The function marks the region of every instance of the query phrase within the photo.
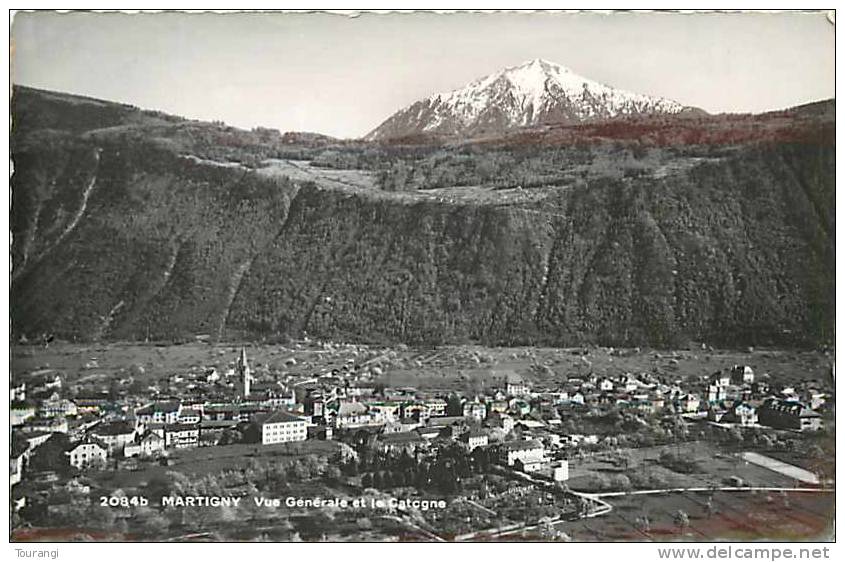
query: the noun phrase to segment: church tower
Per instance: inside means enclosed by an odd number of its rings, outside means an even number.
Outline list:
[[[245,347],[242,347],[240,355],[238,359],[236,368],[238,375],[242,378],[243,392],[243,397],[245,398],[249,396],[252,379],[250,368],[248,364]]]

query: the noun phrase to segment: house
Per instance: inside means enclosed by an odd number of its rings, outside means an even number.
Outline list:
[[[68,433],[69,429],[69,424],[67,418],[63,417],[35,417],[27,420],[21,428],[22,431],[28,432],[39,431],[51,433]]]
[[[237,427],[240,422],[233,420],[223,420],[219,421],[213,420],[202,420],[199,425],[200,426],[199,437],[199,446],[214,446],[219,444],[223,438],[224,433]]]
[[[351,385],[346,388],[346,395],[350,397],[361,397],[372,396],[375,392],[375,388],[373,384],[360,383]]]
[[[378,424],[385,423],[390,423],[400,417],[401,403],[392,401],[386,401],[382,402],[368,402],[365,404],[373,422]]]
[[[60,389],[63,385],[62,377],[58,372],[52,369],[45,369],[30,373],[30,385],[35,392],[45,392],[54,389]]]
[[[418,420],[411,418],[403,418],[386,424],[384,428],[384,433],[402,433],[411,431],[423,425]]]
[[[766,381],[760,380],[756,380],[751,386],[753,394],[757,396],[763,396],[769,394],[771,391],[771,385]]]
[[[569,479],[569,464],[567,460],[560,460],[553,463],[551,467],[552,469],[552,477],[555,482],[560,482],[565,481]]]
[[[292,389],[288,391],[277,386],[273,386],[265,388],[257,384],[252,387],[250,399],[259,401],[261,405],[271,410],[280,409],[286,409],[294,406],[296,402],[294,391]]]
[[[194,408],[184,408],[178,413],[177,423],[184,424],[198,424],[201,420],[202,417],[201,410]]]
[[[440,435],[442,428],[441,426],[429,426],[427,427],[421,427],[416,430],[418,434],[422,437],[427,440],[432,440],[436,438]]]
[[[428,412],[423,402],[415,400],[401,402],[401,407],[399,413],[400,418],[414,419],[419,421],[424,420],[428,417]]]
[[[628,407],[634,410],[644,414],[654,414],[655,410],[654,403],[646,397],[634,397],[628,401]]]
[[[324,441],[333,439],[333,428],[330,426],[308,426],[307,429],[307,439],[325,440]]]
[[[498,400],[493,400],[488,403],[488,416],[498,412],[503,414],[507,412],[509,407],[508,401],[504,399],[496,399]]]
[[[33,405],[23,402],[15,402],[10,404],[10,422],[12,426],[22,425],[27,420],[35,416],[36,410]]]
[[[517,470],[528,473],[540,471],[547,466],[547,461],[544,457],[540,459],[517,459],[514,464],[514,466]]]
[[[164,446],[167,448],[190,448],[199,446],[199,424],[180,424],[164,424]]]
[[[462,434],[460,437],[461,442],[465,445],[470,452],[479,447],[487,446],[488,442],[488,435],[486,431],[476,429],[472,429]]]
[[[367,406],[358,402],[340,402],[334,414],[334,424],[336,428],[353,427],[359,427],[375,424],[373,417],[369,412]]]
[[[757,412],[759,424],[781,429],[790,429],[800,431],[816,431],[821,429],[821,415],[796,401],[787,401],[772,398],[765,401]]]
[[[173,424],[178,423],[181,409],[181,403],[177,399],[168,401],[158,402],[136,409],[135,414],[137,420],[145,425],[151,423],[158,423]]]
[[[95,426],[90,432],[91,435],[99,440],[107,449],[110,454],[116,451],[122,451],[127,444],[131,444],[135,437],[135,428],[129,421],[112,421],[110,422],[103,422]]]
[[[420,434],[414,431],[408,432],[383,434],[378,437],[378,446],[381,451],[390,452],[405,451],[412,454],[416,449],[425,445],[426,441]]]
[[[304,413],[315,418],[323,418],[326,402],[322,392],[316,389],[307,390],[303,402]]]
[[[15,402],[21,402],[25,401],[26,397],[26,382],[12,382],[10,379],[10,403]]]
[[[758,421],[757,409],[753,406],[745,402],[736,402],[723,417],[721,421],[746,426],[756,425]]]
[[[72,401],[68,399],[63,399],[56,395],[52,395],[49,399],[42,402],[39,408],[39,415],[46,417],[60,417],[77,415],[78,410],[76,404]]]
[[[506,377],[505,391],[507,395],[514,397],[519,397],[527,395],[530,391],[529,387],[522,378],[514,374],[511,374]]]
[[[462,425],[466,425],[468,419],[462,416],[441,416],[443,417],[431,418],[427,422],[429,427],[438,428],[438,431],[444,427],[455,425],[457,424]]]
[[[66,453],[69,458],[70,465],[80,470],[92,467],[100,467],[105,465],[108,453],[107,446],[101,443],[95,438],[90,437],[77,444]]]
[[[545,428],[547,426],[544,422],[534,419],[524,419],[517,422],[516,421],[516,425],[521,427],[527,430],[536,430]]]
[[[108,405],[108,400],[102,397],[78,397],[73,399],[74,404],[76,405],[78,414],[90,414],[99,415],[104,408]]]
[[[707,414],[707,420],[713,422],[721,422],[727,413],[727,410],[719,404],[714,404],[709,407]]]
[[[30,451],[34,451],[38,447],[48,441],[52,437],[53,433],[46,431],[32,431],[19,434],[28,442]]]
[[[540,441],[531,439],[533,440],[512,441],[504,444],[499,448],[499,458],[501,462],[510,466],[514,466],[517,460],[527,464],[532,464],[544,461],[544,447]]]
[[[29,444],[26,439],[19,438],[16,434],[12,434],[10,446],[10,487],[21,481],[26,464],[28,462],[29,454],[31,449]]]
[[[720,371],[711,375],[710,380],[710,385],[720,388],[725,388],[731,385],[731,374],[728,372],[722,372]]]
[[[293,415],[285,411],[279,410],[266,414],[262,414],[256,417],[254,423],[258,424],[260,428],[261,440],[262,444],[265,445],[289,442],[303,441],[307,439],[307,422],[303,419]]]
[[[661,393],[657,392],[649,396],[649,400],[651,403],[653,410],[657,412],[661,411],[665,406],[666,401],[664,396]]]
[[[718,402],[725,400],[727,397],[727,386],[724,386],[716,384],[712,384],[708,386],[708,402],[712,404]]]
[[[632,392],[636,392],[640,387],[640,381],[634,376],[630,374],[626,374],[621,377],[620,381],[619,381],[623,391],[628,393]]]
[[[216,382],[220,380],[220,375],[216,368],[210,368],[205,370],[203,374],[197,377],[198,382],[212,383]]]
[[[254,404],[213,404],[203,408],[203,419],[209,421],[225,421],[248,422],[257,415],[270,412],[267,408]]]
[[[807,389],[801,393],[801,399],[811,410],[817,410],[825,404],[827,399],[827,394],[822,391],[814,389]]]
[[[84,495],[89,494],[91,490],[91,486],[78,478],[72,478],[64,485],[64,490],[73,495]]]
[[[599,390],[603,392],[610,392],[614,390],[614,384],[612,380],[608,378],[603,378],[605,379],[601,379],[598,385]]]
[[[463,413],[464,417],[471,418],[478,420],[479,422],[485,420],[487,413],[487,408],[485,404],[477,401],[468,401],[463,404]]]
[[[698,395],[690,393],[691,394],[685,394],[679,397],[676,402],[676,407],[679,412],[684,413],[693,413],[698,412],[700,405],[700,400]]]
[[[731,382],[735,385],[749,384],[753,383],[755,378],[753,369],[749,366],[745,365],[734,365],[730,372],[730,376]]]
[[[155,432],[149,431],[142,435],[138,435],[134,441],[124,447],[124,456],[130,458],[135,456],[148,457],[162,452],[165,448],[165,439]]]
[[[525,401],[521,399],[514,398],[510,401],[508,413],[518,416],[522,416],[530,414],[531,409],[530,404]]]

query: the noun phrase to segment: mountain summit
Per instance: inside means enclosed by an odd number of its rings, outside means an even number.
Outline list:
[[[576,122],[627,115],[666,113],[672,114],[695,110],[668,99],[644,95],[613,88],[581,76],[562,66],[542,59],[535,59],[518,66],[510,67],[472,82],[463,88],[433,95],[397,112],[365,137],[370,141],[426,133],[467,136],[502,132],[518,127],[559,122]]]

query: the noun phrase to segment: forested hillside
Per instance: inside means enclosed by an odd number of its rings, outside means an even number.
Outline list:
[[[45,334],[75,340],[144,339],[177,340],[204,333],[217,337],[275,338],[309,335],[328,339],[425,344],[466,342],[675,346],[691,340],[730,345],[769,344],[812,346],[832,341],[834,320],[835,154],[832,102],[765,116],[703,117],[542,128],[500,137],[448,143],[428,138],[378,144],[264,130],[244,131],[66,95],[16,87],[14,99],[11,316],[13,337],[38,338]],[[345,184],[341,173],[330,183],[311,170],[351,170],[373,184]],[[291,179],[267,167],[275,160],[293,162],[307,171]]]

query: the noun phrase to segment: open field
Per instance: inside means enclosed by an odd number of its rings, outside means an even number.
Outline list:
[[[171,471],[181,473],[191,478],[195,478],[230,470],[242,470],[253,459],[260,462],[271,462],[286,465],[298,459],[311,458],[316,456],[329,457],[340,451],[342,447],[340,443],[329,441],[311,440],[297,443],[285,443],[272,445],[242,444],[174,450],[170,455],[168,465],[164,466],[150,462],[142,463],[139,470],[100,472],[97,479],[106,486],[113,489],[120,487],[136,487],[144,484],[156,477],[162,476]]]
[[[593,475],[600,474],[609,476],[615,474],[625,474],[632,478],[636,475],[649,475],[662,483],[661,488],[714,487],[725,486],[727,478],[736,477],[742,480],[743,485],[754,487],[788,487],[803,486],[807,484],[787,475],[744,459],[739,451],[726,451],[711,443],[703,442],[689,442],[652,447],[621,449],[630,459],[627,469],[615,469],[612,464],[606,461],[604,455],[598,455],[581,460],[570,460],[570,479],[568,483],[571,489],[588,492],[596,492],[609,491],[595,489]],[[661,465],[658,461],[662,452],[675,454],[692,461],[696,464],[696,470],[690,473],[680,473]]]
[[[482,388],[504,373],[517,372],[533,382],[561,382],[567,377],[582,376],[592,372],[600,375],[615,375],[626,372],[657,372],[683,379],[702,376],[736,364],[748,364],[759,373],[769,373],[773,381],[795,381],[803,379],[827,379],[834,358],[823,352],[758,349],[752,351],[698,350],[667,351],[602,348],[488,348],[476,346],[452,346],[422,350],[401,346],[394,349],[354,345],[294,343],[285,345],[248,344],[248,353],[256,373],[269,370],[300,374],[320,374],[353,363],[378,365],[384,373],[379,380],[392,386],[414,386],[422,389],[450,391],[469,387]],[[179,345],[161,345],[137,343],[86,344],[54,343],[47,347],[14,345],[11,350],[12,375],[16,377],[40,369],[55,369],[65,373],[69,382],[103,379],[127,373],[135,365],[134,374],[152,378],[175,374],[196,366],[224,368],[230,365],[240,349],[240,344],[214,344],[196,342]]]
[[[833,533],[835,498],[833,493],[790,492],[785,494],[765,492],[702,492],[698,493],[675,493],[650,496],[625,496],[612,499],[613,510],[605,516],[573,522],[562,522],[555,526],[576,541],[642,541],[785,540],[798,541],[831,540]],[[682,529],[674,523],[674,515],[680,509],[689,515],[689,527]],[[647,517],[650,525],[648,531],[637,525],[637,518]],[[712,497],[715,513],[708,515],[706,505],[708,497]]]

